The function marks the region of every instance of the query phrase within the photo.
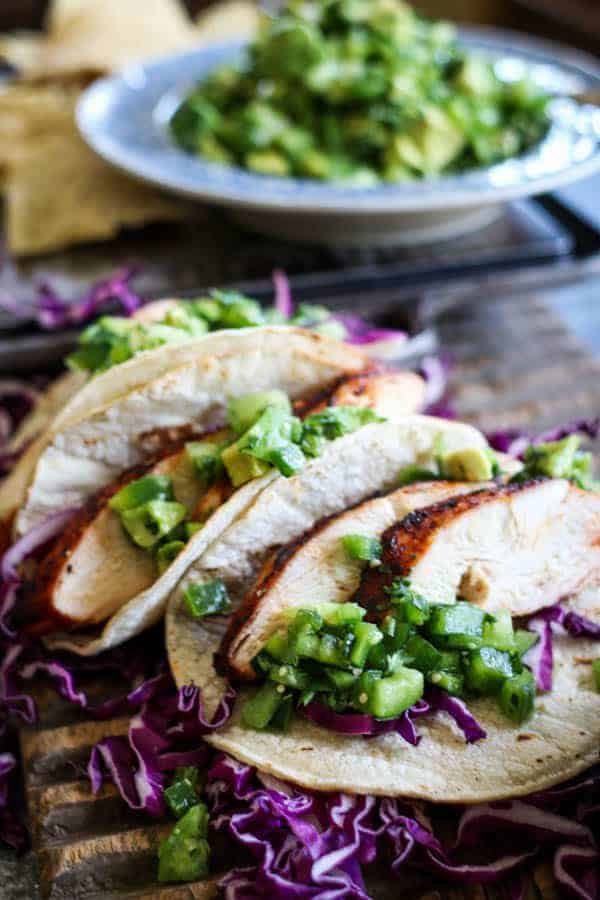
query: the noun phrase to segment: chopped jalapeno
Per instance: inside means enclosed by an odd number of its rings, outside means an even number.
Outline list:
[[[378,539],[366,535],[356,534],[349,534],[342,537],[342,543],[345,550],[349,557],[354,560],[376,563],[380,561],[382,552],[382,546]]]
[[[156,554],[156,558],[159,572],[161,574],[167,569],[185,546],[184,541],[174,540],[159,546]]]
[[[183,504],[177,502],[157,499],[149,501],[143,505],[132,509],[128,509],[121,513],[121,520],[124,527],[134,542],[144,549],[149,549],[155,546],[159,540],[170,532],[186,518],[187,510]]]
[[[468,650],[480,645],[483,634],[483,626],[489,616],[478,607],[463,601],[458,601],[454,604],[442,605],[437,605],[431,608],[427,629],[429,635],[434,642],[442,644],[449,648]]]
[[[173,500],[172,482],[170,477],[159,475],[148,475],[131,482],[116,493],[109,501],[109,506],[113,511],[120,513],[140,507],[153,500]]]
[[[231,605],[227,589],[223,581],[219,579],[214,580],[200,584],[190,584],[184,592],[184,603],[188,613],[193,619],[200,619],[210,615],[216,615],[229,611]]]
[[[283,702],[285,692],[285,688],[270,681],[266,681],[262,687],[245,703],[242,709],[242,723],[248,727],[258,730],[263,730],[268,726]]]
[[[184,767],[176,770],[175,776],[170,786],[166,788],[164,793],[167,804],[175,816],[179,819],[193,807],[198,804],[198,783],[199,771],[194,767]]]
[[[247,394],[228,400],[228,416],[230,424],[236,434],[241,435],[253,426],[268,407],[276,407],[287,414],[291,414],[291,406],[288,396],[282,390],[274,390]]]
[[[499,698],[500,705],[505,714],[516,723],[520,724],[529,718],[533,712],[536,691],[535,680],[529,669],[524,671],[505,680],[501,688]]]
[[[161,842],[158,851],[159,866],[158,871],[158,879],[162,882],[185,882],[208,878],[210,849],[207,839],[208,827],[208,810],[204,804],[197,803],[182,816],[174,827],[170,835]]]

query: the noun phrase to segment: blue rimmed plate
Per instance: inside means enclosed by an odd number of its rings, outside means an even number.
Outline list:
[[[502,78],[517,80],[527,74],[557,97],[551,105],[551,127],[544,141],[526,154],[482,170],[406,183],[363,188],[304,179],[271,177],[201,160],[177,147],[169,132],[168,122],[178,103],[210,70],[244,52],[241,44],[213,46],[126,69],[120,74],[96,82],[83,94],[76,117],[83,137],[104,159],[132,175],[178,194],[229,208],[243,224],[279,237],[346,244],[412,243],[449,237],[483,225],[497,214],[499,205],[513,198],[545,192],[600,170],[600,110],[584,98],[600,95],[600,68],[593,59],[553,44],[486,29],[465,29],[459,34],[463,45],[492,57]]]

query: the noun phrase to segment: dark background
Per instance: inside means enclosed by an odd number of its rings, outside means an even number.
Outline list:
[[[596,52],[600,52],[600,0],[416,0],[415,5],[429,15],[466,21],[499,25],[553,38]],[[19,28],[41,28],[48,0],[0,0],[0,30]],[[194,16],[210,4],[210,0],[184,0],[185,5]],[[136,0],[123,0],[123,2],[136,2]],[[139,6],[143,15],[143,4]]]

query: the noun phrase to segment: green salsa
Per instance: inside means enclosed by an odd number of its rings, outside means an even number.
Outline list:
[[[242,718],[247,727],[258,729],[281,727],[281,710],[285,707],[284,721],[288,722],[291,710],[315,700],[339,713],[360,711],[380,720],[398,717],[422,697],[430,684],[458,697],[492,697],[507,717],[520,724],[534,712],[535,680],[522,658],[537,636],[513,627],[512,617],[504,610],[492,615],[461,599],[451,605],[430,604],[404,580],[397,579],[382,599],[382,613],[377,622],[365,622],[366,610],[353,602],[325,604],[318,608],[292,610],[253,660],[253,666],[263,684],[243,707]]]
[[[295,176],[369,186],[382,181],[399,182],[489,165],[524,152],[543,137],[548,128],[548,95],[527,76],[512,82],[501,80],[490,59],[462,48],[450,23],[425,21],[401,0],[290,0],[276,17],[265,17],[259,35],[239,62],[216,69],[185,98],[170,120],[173,136],[184,149],[214,162],[239,166],[268,176]]]

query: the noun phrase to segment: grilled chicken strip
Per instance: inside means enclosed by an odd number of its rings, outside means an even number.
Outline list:
[[[357,533],[377,538],[392,524],[408,515],[411,511],[480,489],[481,485],[471,483],[427,482],[400,488],[385,496],[364,501],[351,509],[322,521],[313,529],[282,549],[265,563],[255,583],[231,621],[221,647],[220,658],[234,678],[249,680],[256,676],[250,662],[282,623],[282,617],[289,608],[315,608],[327,602],[340,603],[347,601],[360,584],[362,564],[349,558],[340,541],[346,534]]]
[[[408,577],[413,587],[433,603],[453,603],[458,595],[488,611],[507,609],[515,616],[533,613],[600,581],[600,495],[582,490],[563,480],[540,480],[507,485],[446,500],[410,514],[389,528],[383,535],[382,568],[365,572],[359,589],[353,599],[368,608],[376,619],[375,603],[381,603],[384,588],[396,577]]]
[[[204,493],[188,458],[183,441],[199,438],[188,431],[164,429],[147,435],[146,445],[154,455],[154,463],[132,468],[110,485],[93,496],[73,518],[39,566],[32,581],[26,584],[22,612],[25,620],[31,622],[30,630],[42,635],[59,627],[69,629],[102,622],[122,607],[126,602],[151,586],[157,579],[156,565],[152,555],[136,546],[125,533],[118,517],[108,506],[109,499],[127,483],[144,475],[168,475],[172,478],[175,498],[187,507],[193,521],[205,521],[233,493],[231,483],[225,477]],[[383,414],[380,404],[397,419],[422,401],[424,387],[422,379],[408,372],[342,377],[320,393],[314,409],[301,400],[295,404],[297,411],[307,415],[327,405],[369,405]],[[226,438],[227,431],[206,433],[201,439],[216,441]]]

